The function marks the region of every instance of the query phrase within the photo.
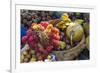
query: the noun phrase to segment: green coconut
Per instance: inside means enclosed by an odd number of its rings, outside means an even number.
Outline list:
[[[88,23],[83,23],[83,27],[86,35],[88,36],[89,34],[89,28],[90,28]]]
[[[72,23],[74,22],[70,23],[71,24],[67,27],[66,34],[70,40],[74,41],[72,42],[77,42],[81,40],[83,36],[84,32],[83,28],[80,24],[76,23]]]

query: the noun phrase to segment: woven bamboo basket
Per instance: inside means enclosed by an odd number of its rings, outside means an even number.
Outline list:
[[[57,60],[61,61],[72,60],[76,58],[83,50],[85,47],[85,43],[84,45],[85,39],[84,35],[82,39],[79,43],[79,44],[74,47],[67,50],[61,51],[53,51],[52,54],[55,54],[57,58]]]
[[[82,40],[77,44],[79,45],[75,45],[77,46],[71,48],[67,50],[61,51],[53,51],[52,54],[56,55],[58,61],[62,61],[71,60],[75,59],[83,50],[85,47],[85,34],[82,38]],[[55,25],[59,22],[61,21],[58,19],[54,19],[56,20],[52,20],[48,22],[52,24]]]

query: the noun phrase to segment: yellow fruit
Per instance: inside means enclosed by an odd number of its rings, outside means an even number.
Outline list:
[[[47,59],[51,59],[52,58],[50,54],[49,56],[48,54]]]
[[[34,55],[35,54],[35,50],[31,50],[30,53],[30,54]]]
[[[31,58],[30,62],[35,62],[36,60],[36,58]]]
[[[41,29],[39,28],[41,27],[37,24],[33,24],[35,25],[32,25],[32,29],[37,30]]]
[[[65,29],[68,25],[65,24],[72,22],[71,21],[67,13],[64,13],[61,17],[59,23],[57,23],[58,28]]]
[[[53,26],[52,24],[49,24],[44,32],[44,33],[48,34],[48,33],[52,31],[50,30],[54,27]]]
[[[31,58],[31,56],[32,55],[28,54],[27,53],[26,58],[30,59],[28,58]]]
[[[25,56],[28,54],[26,50],[25,50],[21,53]]]
[[[61,16],[61,20],[64,21],[70,21],[68,22],[72,21],[70,20],[68,15],[69,14],[65,13]]]
[[[24,55],[22,53],[21,55],[21,59],[24,59]]]
[[[46,29],[52,29],[53,27],[53,25],[51,24],[49,24]]]
[[[88,50],[89,48],[89,44],[90,40],[89,35],[86,39],[86,46]]]
[[[83,32],[83,28],[80,24],[74,23],[70,23],[70,24],[67,28],[66,33],[69,39],[71,40],[71,35],[72,37],[72,41],[76,42],[81,40],[83,36],[84,30]]]
[[[21,53],[20,62],[22,63],[24,59],[24,55],[22,54]]]
[[[89,34],[89,28],[90,28],[88,23],[84,23],[83,26],[85,33],[88,37]]]
[[[58,24],[58,27],[62,29],[66,28],[66,23],[64,21],[60,21]]]
[[[24,62],[28,62],[30,60],[28,58],[24,58]]]

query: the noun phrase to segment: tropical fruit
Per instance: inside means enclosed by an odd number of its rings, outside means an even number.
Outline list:
[[[83,28],[80,24],[74,23],[70,23],[70,24],[67,29],[66,32],[66,33],[68,37],[68,38],[74,42],[80,41],[81,40],[84,33]],[[71,39],[71,38],[72,38],[73,39]]]
[[[86,39],[86,46],[88,50],[89,48],[89,46],[90,42],[89,44],[90,40],[89,36],[87,36]]]

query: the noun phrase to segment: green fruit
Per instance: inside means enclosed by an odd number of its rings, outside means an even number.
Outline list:
[[[69,39],[73,41],[76,42],[81,40],[83,36],[84,30],[83,32],[83,28],[80,24],[74,23],[70,23],[70,24],[67,28],[66,33]],[[73,39],[71,39],[71,38],[72,38]]]
[[[30,61],[31,62],[35,62],[36,60],[37,59],[32,57]]]
[[[33,58],[37,57],[35,56],[37,55],[32,55]]]
[[[65,14],[62,14],[61,19],[62,21],[66,21],[69,17],[67,13],[63,13]]]
[[[21,53],[25,56],[28,54],[26,50],[25,50]]]
[[[80,12],[76,12],[76,16],[80,16],[82,14]]]
[[[47,59],[51,59],[52,58],[50,54],[49,56],[48,54]]]
[[[24,57],[23,53],[22,55],[21,53],[20,62],[23,63]]]
[[[63,49],[66,47],[66,43],[62,41],[60,43],[60,48]]]
[[[24,62],[28,62],[30,60],[28,58],[24,58]]]
[[[63,29],[66,28],[66,25],[64,21],[60,21],[57,25],[59,26],[57,27]]]
[[[89,44],[90,40],[89,35],[86,39],[86,46],[88,50],[89,48]]]
[[[32,57],[30,56],[32,55],[28,54],[27,53],[26,58],[30,59]]]
[[[89,34],[89,28],[90,28],[88,23],[84,23],[83,26],[85,32],[88,37]]]
[[[32,50],[29,52],[33,55],[36,53],[34,52],[36,51]]]
[[[22,53],[21,55],[21,59],[24,59],[24,55]]]

